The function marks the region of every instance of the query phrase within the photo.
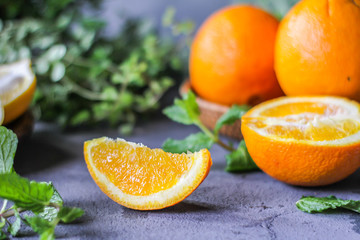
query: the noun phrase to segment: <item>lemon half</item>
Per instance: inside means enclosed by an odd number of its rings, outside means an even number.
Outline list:
[[[3,116],[3,124],[7,124],[17,118],[25,112],[28,108],[32,100],[35,91],[36,85],[36,79],[31,69],[31,62],[28,58],[17,62],[0,66],[0,96],[1,104],[4,109],[4,114],[1,114],[0,121]]]

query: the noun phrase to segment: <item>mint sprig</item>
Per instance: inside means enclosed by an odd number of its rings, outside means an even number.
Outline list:
[[[257,169],[258,169],[257,165],[255,164],[250,155],[248,151],[244,140],[242,140],[238,146],[238,148],[234,151],[226,155],[226,163],[227,161],[226,171],[231,172],[247,171],[251,171]]]
[[[0,125],[0,198],[4,200],[0,212],[0,239],[7,239],[9,235],[16,236],[21,228],[21,223],[23,222],[31,227],[34,231],[40,235],[40,239],[55,239],[54,230],[59,222],[70,223],[83,215],[84,211],[78,208],[63,207],[63,200],[51,182],[41,182],[31,181],[18,175],[13,168],[13,163],[18,141],[16,135],[11,131]],[[10,208],[8,205],[9,201],[13,203]],[[31,216],[27,215],[30,211]]]
[[[320,213],[328,210],[333,209],[341,208],[350,210],[355,212],[360,213],[360,201],[350,200],[343,200],[345,199],[336,198],[335,196],[321,197],[307,196],[303,196],[300,200],[296,202],[296,205],[299,210],[309,213]]]
[[[182,140],[167,139],[163,144],[163,149],[168,152],[177,153],[183,153],[188,151],[192,152],[196,152],[204,148],[211,148],[214,143],[213,139],[201,132],[198,133],[189,135],[189,136]]]
[[[15,155],[15,154],[17,147],[18,140],[16,136],[12,131],[8,131],[6,128],[2,127],[0,129],[0,174],[6,173],[10,173],[13,169],[13,162]]]
[[[219,132],[222,126],[227,125],[232,125],[244,115],[250,108],[249,106],[245,105],[240,106],[236,105],[232,106],[223,116],[219,118],[213,131],[207,128],[200,120],[200,110],[196,100],[195,94],[190,90],[187,94],[183,95],[182,99],[175,99],[174,103],[175,104],[164,109],[163,112],[167,117],[176,122],[186,125],[196,125],[202,132],[190,135],[182,140],[167,139],[162,146],[164,151],[176,153],[181,153],[189,151],[192,152],[198,151],[203,148],[207,148],[210,149],[215,143],[219,145],[230,152],[230,153],[226,155],[227,164],[226,171],[246,171],[257,170],[258,168],[251,158],[247,151],[244,141],[241,141],[237,148],[233,147],[234,143],[225,143],[220,139]]]

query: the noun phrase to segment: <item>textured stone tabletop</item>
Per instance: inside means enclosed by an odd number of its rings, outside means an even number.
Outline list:
[[[306,214],[296,209],[295,202],[303,195],[327,196],[332,195],[342,198],[360,199],[360,172],[358,171],[347,179],[331,186],[319,188],[303,188],[290,186],[277,181],[261,172],[256,172],[241,174],[232,174],[224,171],[225,164],[224,151],[216,146],[211,150],[213,165],[209,175],[196,191],[181,203],[163,210],[142,212],[127,209],[119,205],[103,194],[90,177],[83,158],[82,149],[84,140],[105,136],[118,137],[116,130],[87,130],[63,133],[48,125],[38,123],[31,138],[21,144],[15,162],[16,171],[34,180],[52,181],[68,205],[82,207],[86,213],[76,224],[60,225],[56,230],[57,237],[61,239],[158,239],[262,239],[360,239],[360,215],[349,211],[343,212],[336,211],[326,214]],[[143,124],[135,129],[135,134],[125,139],[137,142],[141,142],[150,147],[160,147],[163,141],[168,137],[180,139],[197,130],[193,127],[182,126],[164,119]],[[23,238],[38,238],[29,234],[25,229]]]

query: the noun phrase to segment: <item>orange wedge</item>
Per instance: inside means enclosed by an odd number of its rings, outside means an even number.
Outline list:
[[[160,209],[171,206],[181,201],[191,194],[207,176],[211,166],[212,162],[209,151],[205,149],[195,153],[181,154],[174,154],[165,152],[160,149],[151,149],[141,144],[137,144],[120,139],[115,140],[105,137],[84,142],[84,154],[88,169],[92,177],[101,190],[114,201],[126,207],[139,210],[151,210]]]
[[[25,59],[11,64],[1,65],[0,68],[0,99],[2,104],[4,108],[4,120],[3,124],[7,124],[17,118],[25,112],[28,108],[32,100],[32,98],[36,88],[36,79],[31,69],[31,63],[29,59]]]
[[[284,97],[265,102],[256,106],[242,117],[242,131],[248,151],[258,167],[271,176],[281,181],[291,184],[305,186],[318,186],[334,183],[347,177],[360,167],[360,107],[359,103],[344,98],[326,97]]]

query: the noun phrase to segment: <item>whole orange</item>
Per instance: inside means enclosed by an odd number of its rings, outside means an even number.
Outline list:
[[[303,0],[294,7],[283,20],[280,25],[277,37],[275,51],[275,69],[280,84],[286,95],[335,95],[342,96],[357,100],[360,100],[360,0]]]
[[[200,28],[192,43],[189,62],[190,79],[192,87],[200,97],[210,101],[226,105],[237,104],[255,104],[265,100],[280,96],[283,94],[277,81],[274,69],[274,46],[278,25],[278,21],[268,13],[260,9],[251,6],[243,5],[235,5],[220,10],[216,12],[207,19]]]

